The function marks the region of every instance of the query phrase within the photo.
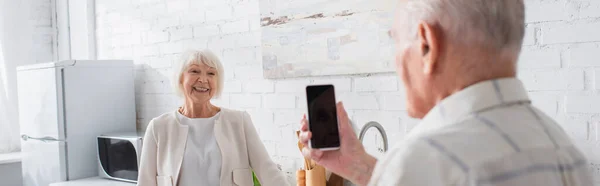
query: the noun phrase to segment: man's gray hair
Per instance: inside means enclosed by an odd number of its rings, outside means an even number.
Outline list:
[[[431,24],[438,22],[441,25],[447,38],[452,42],[466,46],[481,47],[488,49],[496,50],[500,52],[510,52],[512,56],[520,51],[525,31],[525,8],[523,0],[405,0],[404,11],[398,11],[402,14],[404,24],[408,29],[411,39],[416,37],[418,21],[424,21]]]

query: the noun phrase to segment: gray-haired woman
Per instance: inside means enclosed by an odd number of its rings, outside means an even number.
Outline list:
[[[224,72],[223,67],[218,58],[208,50],[187,52],[174,66],[174,87],[178,95],[184,98],[184,104],[176,110],[162,115],[151,120],[146,131],[143,144],[138,181],[138,186],[169,186],[176,185],[180,186],[197,185],[253,185],[252,171],[254,171],[262,185],[284,186],[289,185],[286,181],[285,177],[270,158],[255,129],[248,113],[218,107],[210,103],[211,98],[220,96],[223,87]]]

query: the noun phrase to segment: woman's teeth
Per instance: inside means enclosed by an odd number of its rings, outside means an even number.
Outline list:
[[[194,90],[201,92],[207,92],[210,90],[208,88],[196,87],[194,87]]]

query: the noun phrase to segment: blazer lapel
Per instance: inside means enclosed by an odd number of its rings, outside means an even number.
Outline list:
[[[175,168],[175,173],[173,179],[173,184],[177,184],[179,175],[181,170],[181,167],[184,155],[188,134],[188,126],[177,124],[179,125],[177,141],[172,144],[178,146],[175,149],[173,160]]]
[[[215,121],[215,126],[213,131],[217,144],[218,147],[221,153],[221,175],[225,175],[230,174],[226,168],[228,163],[228,153],[221,147],[226,147],[227,145],[227,139],[224,139],[223,133],[222,118],[226,113],[225,109],[222,109],[221,112],[220,116]],[[226,176],[221,176],[220,181],[221,185],[226,185],[231,183],[227,181]]]

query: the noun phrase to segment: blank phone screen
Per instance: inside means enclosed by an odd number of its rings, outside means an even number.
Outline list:
[[[309,129],[312,133],[311,144],[312,148],[325,148],[340,147],[340,142],[336,109],[336,104],[334,87],[331,85],[321,85],[317,86],[308,86],[306,89],[308,106],[308,115]]]

